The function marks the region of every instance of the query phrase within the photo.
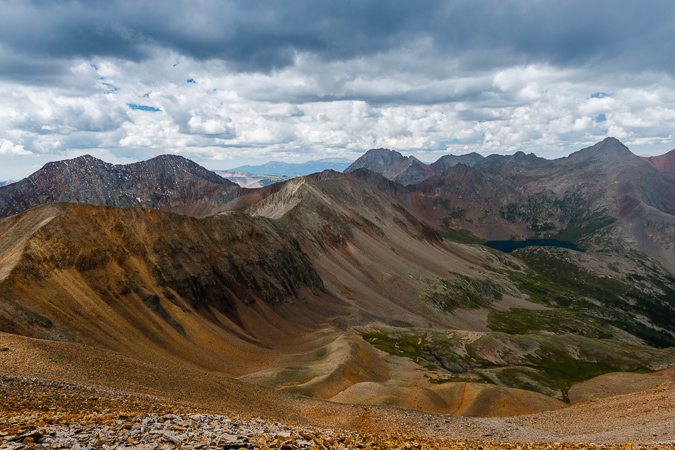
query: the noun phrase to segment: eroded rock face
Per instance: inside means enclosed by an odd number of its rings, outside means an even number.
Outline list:
[[[2,247],[9,253],[18,254],[12,259],[3,254],[0,259],[13,264],[0,288],[3,300],[0,310],[0,330],[21,334],[47,337],[61,327],[66,334],[71,334],[77,322],[100,314],[98,303],[112,305],[133,327],[146,328],[133,322],[144,322],[150,314],[182,333],[185,323],[169,310],[175,305],[184,312],[231,315],[236,321],[245,306],[256,304],[271,306],[299,300],[303,289],[322,291],[324,285],[321,279],[296,241],[284,238],[279,227],[272,221],[236,213],[212,216],[200,219],[148,209],[103,207],[57,203],[40,207],[2,221],[3,228],[17,234],[24,225],[28,235],[22,248]],[[36,219],[47,216],[36,228]]]
[[[0,188],[0,217],[6,217],[39,205],[57,201],[126,207],[148,207],[198,216],[223,210],[223,206],[237,197],[242,188],[183,157],[171,155],[163,155],[149,160],[127,165],[113,165],[87,155],[70,160],[48,163],[41,169],[25,179],[13,184]]]

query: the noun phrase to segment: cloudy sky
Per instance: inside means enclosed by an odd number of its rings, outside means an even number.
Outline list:
[[[675,148],[675,4],[670,0],[568,0],[320,1],[108,0],[104,1],[0,0],[0,179],[21,179],[48,161],[90,154],[113,163],[128,163],[164,153],[181,154],[213,169],[274,160],[296,161],[332,157],[355,158],[371,147],[388,147],[430,162],[447,153],[505,153],[522,150],[551,158],[565,155],[609,136],[618,137],[637,154],[659,154]]]

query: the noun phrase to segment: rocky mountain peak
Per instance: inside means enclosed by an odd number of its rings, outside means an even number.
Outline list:
[[[547,165],[549,161],[544,158],[539,157],[532,153],[527,154],[521,151],[518,151],[511,155],[505,155],[493,154],[488,156],[473,165],[476,167],[488,168],[502,172],[506,171],[509,172],[514,170],[519,172],[523,170],[536,170]]]
[[[472,151],[472,153],[460,155],[444,155],[430,166],[437,172],[441,173],[448,168],[458,164],[463,164],[469,166],[473,166],[475,165],[484,159],[484,157],[478,153]]]
[[[174,172],[178,169],[186,173],[208,181],[212,183],[224,185],[234,185],[234,183],[201,166],[189,159],[178,155],[163,154],[143,162],[135,163],[140,167],[147,167],[154,171]]]
[[[386,172],[391,166],[400,164],[401,162],[409,159],[411,157],[405,157],[400,153],[396,151],[384,148],[380,148],[376,149],[370,149],[347,168],[344,172],[349,173],[360,168],[365,168],[380,173]]]
[[[90,155],[83,155],[72,159],[50,162],[46,163],[43,168],[31,175],[32,176],[36,175],[44,171],[48,172],[77,169],[82,170],[91,169],[104,166],[114,166]]]
[[[630,155],[633,155],[631,151],[621,142],[617,139],[613,137],[609,137],[598,143],[590,148],[594,148],[597,153]]]
[[[87,166],[87,165],[92,166],[98,163],[104,163],[103,161],[92,156],[88,154],[87,154],[75,158],[71,160],[72,162],[73,163],[78,165]]]
[[[12,215],[38,205],[58,201],[125,207],[138,206],[155,208],[195,215],[209,214],[221,210],[223,205],[236,197],[240,189],[237,185],[217,175],[211,171],[185,158],[174,155],[162,155],[147,161],[124,165],[114,165],[85,154],[73,159],[47,163],[45,166],[22,181],[0,188],[0,217]]]
[[[573,161],[594,158],[607,163],[615,163],[622,160],[633,159],[639,158],[631,152],[626,146],[617,139],[612,137],[608,137],[592,146],[583,149],[570,155],[569,159]]]
[[[433,170],[428,166],[413,156],[404,156],[399,152],[388,149],[381,148],[379,149],[371,149],[358,159],[343,172],[350,173],[361,168],[370,170],[405,185],[419,182],[433,175]]]
[[[305,176],[318,181],[322,180],[326,180],[340,178],[344,176],[342,173],[331,169],[326,169],[326,170]]]

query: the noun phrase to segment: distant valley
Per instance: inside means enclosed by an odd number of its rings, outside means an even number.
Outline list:
[[[264,175],[240,172],[235,170],[224,170],[220,171],[216,170],[215,173],[221,177],[233,182],[244,188],[258,188],[289,179],[290,177],[274,175]]]

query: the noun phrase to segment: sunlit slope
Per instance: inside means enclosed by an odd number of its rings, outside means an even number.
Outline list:
[[[12,271],[1,283],[0,324],[2,331],[37,337],[80,342],[151,360],[182,361],[196,366],[238,375],[275,357],[272,348],[303,341],[304,335],[322,321],[316,314],[334,314],[330,305],[312,306],[321,295],[323,284],[307,257],[298,250],[296,242],[285,240],[272,222],[237,214],[199,219],[152,210],[61,204],[53,203],[4,220],[1,225],[12,229],[2,237],[9,239],[21,229],[25,232],[23,248],[17,249],[3,243],[5,271]]]

